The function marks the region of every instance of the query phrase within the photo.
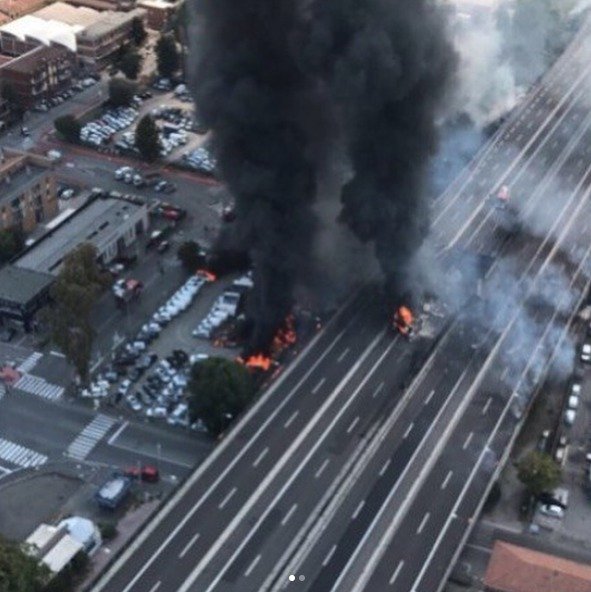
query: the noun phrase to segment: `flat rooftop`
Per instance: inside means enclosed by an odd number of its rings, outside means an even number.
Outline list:
[[[43,8],[33,13],[34,16],[49,21],[55,20],[73,26],[85,28],[93,24],[103,18],[103,13],[88,7],[81,6],[77,7],[71,5],[64,2],[58,1]]]
[[[43,273],[10,265],[6,265],[0,268],[0,300],[7,301],[13,303],[20,303],[24,305],[53,283],[54,277],[48,274]]]
[[[60,266],[65,256],[81,244],[88,242],[96,246],[100,252],[118,235],[119,226],[132,215],[146,207],[123,200],[112,198],[99,198],[82,207],[76,214],[71,216],[32,246],[19,258],[14,263],[17,267],[57,275]]]

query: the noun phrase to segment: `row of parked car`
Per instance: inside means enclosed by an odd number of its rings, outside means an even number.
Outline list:
[[[253,283],[251,275],[247,274],[233,282],[232,286],[225,290],[215,301],[205,318],[203,318],[192,332],[192,335],[197,338],[211,339],[214,333],[227,321],[237,315],[240,309],[245,291],[253,287]]]
[[[91,121],[87,123],[81,128],[80,137],[81,141],[96,146],[100,146],[111,141],[115,133],[128,127],[138,118],[138,110],[133,107],[119,107],[106,110],[100,119]]]
[[[182,163],[189,168],[205,174],[210,175],[214,173],[217,165],[217,162],[215,158],[206,147],[202,146],[183,154],[182,159]]]
[[[33,106],[32,110],[38,112],[48,112],[52,107],[56,107],[72,97],[77,93],[97,83],[98,79],[89,77],[77,82],[73,83],[70,88],[50,98],[44,99]]]

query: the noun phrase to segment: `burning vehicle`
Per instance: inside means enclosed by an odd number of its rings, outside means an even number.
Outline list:
[[[415,328],[414,326],[415,320],[410,308],[402,304],[394,313],[392,326],[395,331],[405,337],[410,338]]]
[[[506,209],[508,206],[510,195],[509,189],[507,185],[503,185],[499,190],[496,197],[497,201],[497,207],[501,209]]]

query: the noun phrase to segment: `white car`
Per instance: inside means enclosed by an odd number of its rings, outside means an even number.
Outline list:
[[[541,513],[548,516],[557,518],[561,519],[564,515],[564,510],[559,506],[555,504],[544,504],[540,505],[539,509]]]
[[[573,425],[576,418],[576,411],[573,409],[568,408],[564,413],[564,422],[567,426],[571,426]]]
[[[159,418],[163,418],[167,416],[166,408],[162,406],[155,406],[157,407],[152,407],[147,409],[145,414],[149,417]]]
[[[578,395],[573,394],[569,396],[568,401],[568,408],[574,410],[576,410],[579,406],[580,400]]]
[[[591,363],[591,343],[586,343],[582,346],[580,358],[582,362],[587,363]]]

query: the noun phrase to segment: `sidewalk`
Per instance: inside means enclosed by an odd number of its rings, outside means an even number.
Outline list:
[[[135,536],[143,525],[159,507],[161,502],[160,500],[155,500],[140,505],[136,510],[131,510],[118,522],[117,527],[118,535],[112,540],[104,543],[91,559],[88,572],[84,580],[80,582],[76,589],[78,592],[82,592],[90,589],[95,579],[103,572],[107,565]]]

